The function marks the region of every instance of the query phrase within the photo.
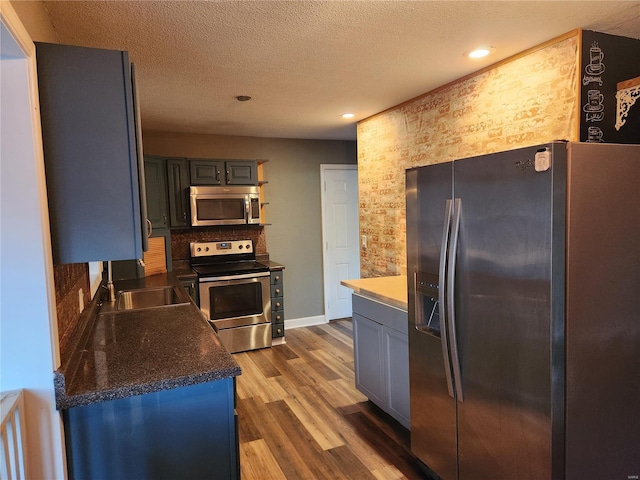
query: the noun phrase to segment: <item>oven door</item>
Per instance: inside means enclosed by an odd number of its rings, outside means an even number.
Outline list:
[[[269,272],[261,272],[242,275],[233,275],[220,277],[202,278],[199,281],[200,307],[206,317],[218,330],[267,323],[271,322],[270,293],[270,287]]]

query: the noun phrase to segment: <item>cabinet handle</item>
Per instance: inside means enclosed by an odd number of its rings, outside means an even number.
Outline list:
[[[279,307],[281,306],[281,303],[280,302],[276,302],[276,306]]]
[[[280,277],[279,276],[275,276],[275,281],[279,281],[280,279]]]
[[[280,315],[276,315],[276,320],[279,321],[281,320],[281,316]]]
[[[275,292],[276,294],[280,294],[280,289],[276,289]]]
[[[282,329],[279,328],[275,331],[279,334],[282,333]]]
[[[220,170],[216,169],[216,181],[219,185],[221,183],[220,176]]]

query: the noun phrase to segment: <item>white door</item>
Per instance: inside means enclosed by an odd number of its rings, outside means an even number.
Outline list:
[[[326,321],[352,316],[351,295],[351,290],[339,284],[341,280],[360,278],[360,259],[358,239],[359,235],[357,165],[321,165],[323,233],[324,296]]]

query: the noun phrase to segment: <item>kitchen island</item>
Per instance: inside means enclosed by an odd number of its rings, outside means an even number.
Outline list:
[[[407,299],[407,276],[391,276],[340,281],[342,285],[354,290],[352,297],[354,341],[354,364],[356,388],[406,428],[410,425],[409,376]]]
[[[145,278],[115,282],[115,290],[156,290],[166,288],[175,296],[168,305],[119,310],[105,299],[106,289],[101,289],[87,309],[77,335],[78,343],[55,376],[57,408],[63,412],[69,478],[200,478],[204,477],[239,478],[235,408],[235,377],[242,372],[182,286],[178,278],[170,273]]]
[[[342,285],[351,289],[357,294],[401,309],[407,311],[407,276],[387,276],[385,277],[375,277],[360,279],[345,280],[341,281]]]

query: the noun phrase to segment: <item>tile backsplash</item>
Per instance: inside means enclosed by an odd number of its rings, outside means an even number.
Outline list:
[[[262,254],[267,252],[265,231],[264,227],[249,227],[245,226],[241,227],[224,226],[220,227],[204,227],[193,229],[171,230],[171,248],[173,261],[190,260],[189,244],[192,242],[209,242],[227,240],[242,240],[249,239],[253,241],[255,254]]]
[[[72,335],[81,317],[79,292],[82,288],[83,305],[87,305],[90,300],[89,271],[87,263],[77,263],[75,264],[62,264],[54,265],[54,275],[56,302],[56,309],[58,328],[58,334],[61,356],[63,359],[67,358],[69,344],[72,344]]]

